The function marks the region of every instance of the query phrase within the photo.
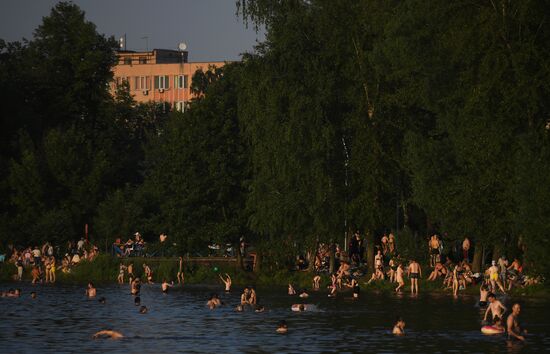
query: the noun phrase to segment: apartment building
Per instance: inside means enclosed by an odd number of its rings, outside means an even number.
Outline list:
[[[187,104],[193,97],[190,89],[192,76],[199,69],[206,71],[210,66],[219,67],[223,66],[226,62],[188,62],[188,51],[182,51],[159,49],[141,52],[122,50],[117,52],[118,62],[113,70],[114,78],[111,88],[113,94],[118,86],[125,80],[129,85],[130,92],[136,101],[144,103],[151,101],[162,103],[176,110],[184,111]]]

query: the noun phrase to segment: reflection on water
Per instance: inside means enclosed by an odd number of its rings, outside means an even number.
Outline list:
[[[522,321],[530,333],[527,345],[508,346],[504,338],[484,336],[480,333],[481,310],[475,306],[476,298],[466,296],[455,299],[446,295],[424,295],[414,298],[406,294],[401,296],[362,292],[360,300],[350,300],[351,294],[345,294],[336,299],[328,298],[325,292],[312,294],[306,303],[316,304],[319,310],[315,312],[292,312],[291,304],[300,302],[299,298],[286,296],[286,289],[258,289],[259,300],[268,309],[263,313],[246,312],[240,313],[232,311],[239,300],[238,290],[229,294],[221,293],[222,288],[194,287],[172,288],[169,294],[162,294],[159,285],[142,286],[141,303],[149,308],[148,314],[140,315],[127,286],[112,285],[98,288],[98,297],[104,296],[107,300],[105,304],[85,298],[84,287],[70,286],[38,286],[22,285],[22,298],[0,298],[0,351],[4,353],[63,353],[107,351],[117,353],[211,352],[331,352],[428,353],[445,352],[510,353],[545,352],[550,344],[550,319],[546,316],[549,300],[522,299]],[[115,329],[127,337],[119,341],[90,339],[100,329]],[[394,319],[399,315],[406,319],[406,336],[398,338],[389,335]],[[227,306],[211,311],[204,306],[210,293],[218,290]],[[275,334],[277,322],[284,318],[289,326],[288,335]],[[38,298],[34,300],[29,297],[32,290],[38,291]],[[0,289],[5,290],[12,284],[2,284]],[[505,299],[507,306],[514,299]]]

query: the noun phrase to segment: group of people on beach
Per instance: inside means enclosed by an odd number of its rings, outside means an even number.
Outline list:
[[[93,261],[99,253],[98,248],[92,244],[88,243],[83,237],[76,242],[68,242],[63,254],[59,246],[54,247],[50,242],[46,242],[40,247],[37,245],[33,247],[29,246],[25,248],[18,248],[12,245],[8,245],[9,261],[15,265],[17,272],[13,275],[13,279],[17,281],[22,281],[24,276],[25,270],[30,270],[30,274],[32,278],[32,283],[55,283],[57,279],[57,271],[60,270],[64,273],[70,273],[72,269],[84,260],[89,261]]]

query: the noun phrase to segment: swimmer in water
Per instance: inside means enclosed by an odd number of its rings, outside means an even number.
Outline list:
[[[131,283],[131,294],[137,296],[139,296],[140,290],[141,285],[140,278],[135,278]]]
[[[484,321],[487,321],[487,317],[490,310],[492,314],[492,318],[498,317],[502,318],[502,315],[507,311],[506,307],[504,307],[500,301],[496,299],[495,295],[493,293],[489,293],[488,296],[489,304],[485,312],[484,319]]]
[[[244,309],[243,305],[240,305],[240,304],[236,306],[235,311],[238,312],[243,312],[244,310]]]
[[[139,313],[141,314],[145,314],[149,311],[148,310],[146,306],[141,306],[139,310]]]
[[[241,296],[241,305],[245,305],[249,304],[249,292],[250,292],[248,288],[244,288],[243,294]]]
[[[214,309],[217,307],[221,306],[221,302],[217,294],[212,294],[211,298],[209,299],[207,303],[207,307],[212,310],[213,309]]]
[[[296,295],[296,292],[294,288],[290,282],[288,285],[288,295]]]
[[[404,335],[405,333],[404,329],[405,327],[405,321],[400,317],[398,317],[392,331],[392,334],[397,335]]]
[[[288,328],[287,324],[285,320],[281,320],[283,321],[280,321],[276,330],[276,332],[280,334],[284,334],[288,332]]]
[[[183,263],[183,257],[179,257],[179,269],[177,275],[177,280],[178,284],[184,285],[184,280]]]
[[[141,302],[140,303],[140,298],[138,295],[136,298],[135,296],[134,302],[135,306],[140,306]]]
[[[302,289],[302,290],[299,296],[301,298],[308,298],[309,296],[309,295],[306,290],[307,289]]]
[[[167,279],[163,279],[163,281],[161,285],[161,288],[163,293],[167,293],[169,288],[173,286],[174,284],[173,280],[171,283],[169,283],[165,280]]]
[[[252,287],[250,290],[250,294],[248,299],[248,303],[251,305],[256,305],[257,303],[257,295],[254,289]]]
[[[30,293],[32,299],[36,299],[37,296],[36,291],[35,293],[34,291]]]
[[[102,297],[98,299],[98,302],[102,304],[105,304],[106,302],[106,298],[104,297]]]
[[[231,276],[230,278],[229,274],[225,273],[226,277],[225,280],[220,274],[219,277],[224,284],[225,286],[225,292],[230,292],[230,290],[232,283]]]
[[[261,305],[259,305],[255,310],[256,313],[260,313],[265,311],[265,307]]]
[[[520,304],[516,303],[512,307],[512,313],[508,316],[507,321],[507,328],[508,338],[511,340],[518,340],[524,343],[525,339],[524,334],[528,333],[526,330],[522,330],[519,324],[518,318],[521,310]]]
[[[89,282],[86,291],[86,295],[90,298],[95,297],[97,292],[97,291],[92,282]]]
[[[110,330],[101,330],[93,335],[94,340],[95,339],[103,337],[113,339],[120,339],[124,337],[121,333],[116,331]]]

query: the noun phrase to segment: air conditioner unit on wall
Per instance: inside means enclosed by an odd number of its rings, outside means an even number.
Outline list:
[[[143,90],[142,93],[144,95],[148,95],[148,90]]]
[[[163,87],[162,89],[161,87],[159,90],[160,93],[163,93],[164,91]]]

